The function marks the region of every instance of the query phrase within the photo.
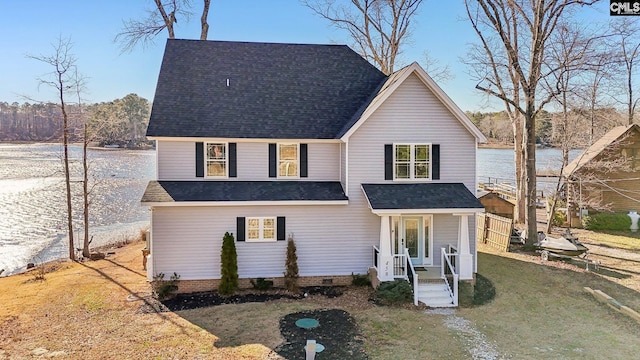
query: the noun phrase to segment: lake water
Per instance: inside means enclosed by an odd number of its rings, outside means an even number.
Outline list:
[[[66,220],[66,201],[62,160],[62,146],[55,144],[30,144],[26,145],[0,144],[0,269],[5,269],[3,276],[23,270],[28,262],[39,263],[68,256],[68,244]],[[123,240],[138,233],[149,224],[149,211],[140,205],[140,199],[148,181],[155,177],[155,151],[101,150],[89,150],[90,183],[93,187],[91,197],[93,205],[90,209],[90,233],[93,237],[91,247]],[[75,247],[81,247],[83,236],[82,220],[81,171],[81,146],[70,146],[72,162],[72,186],[77,194],[74,198]]]
[[[66,233],[66,201],[62,168],[62,147],[56,144],[38,144],[16,145],[0,144],[0,269],[6,269],[2,276],[22,271],[28,262],[39,263],[68,256],[68,241]],[[138,233],[149,225],[149,211],[139,203],[148,181],[155,177],[155,150],[139,151],[94,149],[89,151],[91,177],[90,181],[94,186],[92,198],[93,205],[90,210],[90,233],[93,237],[92,246],[123,240]],[[513,149],[478,149],[478,175],[480,181],[486,181],[488,177],[509,181],[514,179]],[[537,169],[559,169],[560,151],[553,149],[538,149],[537,154]],[[72,181],[81,180],[81,146],[71,146],[72,168]],[[81,213],[76,211],[76,247],[80,247],[83,236]],[[77,210],[81,209],[81,182],[74,181],[73,186],[79,195],[74,198]],[[572,157],[576,156],[577,152],[572,152]]]

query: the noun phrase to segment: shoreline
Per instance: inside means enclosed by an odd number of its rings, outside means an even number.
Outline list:
[[[147,231],[149,227],[149,220],[142,220],[124,224],[115,224],[100,226],[93,228],[92,235],[93,239],[89,247],[91,252],[100,251],[106,248],[116,247],[141,240],[144,240],[143,233]],[[36,253],[30,256],[22,266],[11,269],[1,269],[0,278],[20,274],[32,269],[27,268],[28,264],[33,264],[37,267],[46,264],[62,261],[69,261],[68,253],[68,237],[65,235],[55,238],[51,243]],[[82,241],[78,238],[75,242]]]

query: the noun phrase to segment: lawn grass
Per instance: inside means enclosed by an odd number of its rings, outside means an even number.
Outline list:
[[[606,232],[596,232],[577,229],[572,230],[580,239],[587,243],[593,243],[613,248],[617,248],[639,252],[640,250],[640,232],[635,232],[635,233],[628,231],[623,232],[619,231]]]
[[[586,286],[602,290],[632,308],[640,310],[640,294],[589,272],[567,270],[488,253],[479,253],[479,272],[493,283],[496,289],[496,298],[484,306],[459,310],[458,314],[474,322],[497,347],[503,355],[521,359],[551,358],[556,359],[626,359],[636,357],[640,349],[637,333],[640,329],[640,325],[629,318],[612,310],[598,302],[582,288]]]
[[[42,357],[62,352],[59,358],[72,359],[134,358],[147,359],[183,358],[188,359],[279,359],[272,351],[283,340],[279,333],[279,320],[286,314],[312,309],[343,308],[355,318],[361,332],[365,350],[371,359],[471,359],[472,340],[462,332],[444,326],[450,315],[438,315],[408,308],[375,306],[358,290],[334,299],[312,296],[305,299],[226,305],[169,313],[140,313],[142,301],[135,301],[135,295],[143,295],[148,289],[140,262],[140,244],[133,244],[119,250],[112,258],[83,264],[65,263],[43,281],[33,281],[33,274],[24,274],[0,279],[0,358],[31,358],[39,348],[47,351]],[[516,254],[496,254],[484,249],[478,253],[479,273],[495,286],[496,297],[484,305],[457,309],[454,316],[467,319],[504,358],[525,359],[631,359],[640,354],[639,324],[599,303],[583,290],[584,286],[602,290],[633,309],[640,310],[640,294],[594,273],[581,271],[576,267],[559,269]]]

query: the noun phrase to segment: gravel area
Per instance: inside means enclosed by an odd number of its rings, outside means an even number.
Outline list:
[[[443,323],[446,327],[455,333],[462,341],[466,346],[473,360],[497,360],[502,358],[497,350],[495,345],[489,342],[484,334],[477,329],[472,322],[456,315],[455,309],[439,308],[441,309],[430,309],[425,312],[431,315],[444,315]]]

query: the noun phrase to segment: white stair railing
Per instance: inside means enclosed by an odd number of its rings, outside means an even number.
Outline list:
[[[407,273],[407,277],[409,281],[413,287],[414,301],[414,305],[417,306],[418,305],[418,301],[419,285],[418,276],[413,265],[407,248],[404,248],[404,255],[406,262],[406,266],[408,269]]]
[[[445,248],[441,248],[441,277],[446,281],[448,289],[453,300],[453,305],[458,307],[458,280],[459,276],[456,272],[454,267],[452,264],[451,259],[457,256],[456,254],[447,253]]]

